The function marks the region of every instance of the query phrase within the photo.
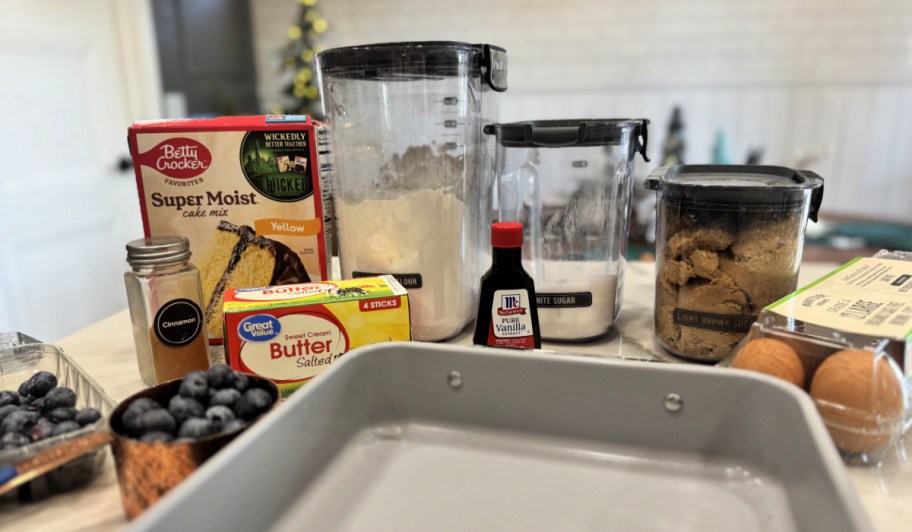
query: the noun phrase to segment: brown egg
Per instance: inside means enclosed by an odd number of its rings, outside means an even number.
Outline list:
[[[889,443],[898,429],[905,403],[904,391],[899,370],[888,356],[876,356],[874,352],[863,350],[843,350],[828,356],[813,375],[810,393],[837,447],[846,452],[853,453],[874,451]]]
[[[805,373],[803,365],[797,353],[789,345],[782,341],[770,338],[759,338],[751,340],[741,348],[733,362],[733,367],[754,371],[780,378],[799,387],[803,387],[805,380]]]

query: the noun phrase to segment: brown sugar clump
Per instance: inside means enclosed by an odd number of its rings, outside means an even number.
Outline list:
[[[721,250],[725,249],[731,245],[733,241],[733,236],[730,231],[718,225],[702,228],[696,228],[684,229],[678,232],[669,238],[667,246],[668,254],[673,257],[689,256],[692,251],[700,249],[717,250]]]
[[[843,350],[831,355],[817,368],[811,383],[810,394],[818,409],[836,446],[844,452],[855,453],[875,451],[887,445],[900,430],[901,420],[905,405],[905,396],[899,371],[887,356],[863,350]]]
[[[696,249],[690,254],[690,260],[693,266],[693,270],[695,274],[707,279],[712,279],[718,276],[719,264],[719,258],[718,253],[712,251]]]
[[[749,370],[762,373],[779,378],[803,388],[805,380],[805,371],[801,360],[796,351],[785,342],[771,338],[758,338],[749,341],[740,349],[732,364],[736,368]]]

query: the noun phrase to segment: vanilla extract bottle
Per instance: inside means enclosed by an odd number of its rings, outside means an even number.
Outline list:
[[[523,232],[522,224],[515,222],[499,222],[492,224],[492,266],[481,279],[479,308],[477,313],[473,343],[477,345],[522,349],[541,348],[541,338],[535,294],[534,281],[522,267],[522,254]]]

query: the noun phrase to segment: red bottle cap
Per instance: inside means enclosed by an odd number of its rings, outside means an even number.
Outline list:
[[[523,242],[523,227],[521,223],[515,222],[497,222],[492,225],[491,241],[493,247],[502,248],[512,248],[521,247]]]

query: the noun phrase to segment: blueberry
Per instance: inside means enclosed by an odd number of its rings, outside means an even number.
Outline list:
[[[188,438],[193,439],[206,437],[216,432],[213,427],[212,422],[205,418],[190,418],[181,425],[178,435],[179,438]]]
[[[102,416],[99,410],[91,407],[87,407],[79,411],[75,416],[74,420],[82,426],[90,425],[100,420]]]
[[[209,396],[208,387],[208,383],[206,373],[201,371],[195,371],[187,374],[184,378],[180,386],[179,394],[184,397],[196,399],[202,402],[207,401]]]
[[[18,394],[24,396],[28,396],[29,392],[29,380],[27,380],[22,382],[18,388]]]
[[[234,380],[233,387],[239,391],[242,392],[246,391],[249,387],[249,378],[245,374],[234,372]]]
[[[144,413],[140,419],[141,428],[143,433],[154,432],[160,432],[175,433],[177,428],[177,423],[172,415],[166,410],[162,408],[158,408]]]
[[[35,398],[31,397],[33,396],[19,394],[19,405],[22,406],[26,406],[30,405]]]
[[[21,409],[15,405],[6,405],[1,407],[0,408],[0,424],[10,413],[18,411]]]
[[[31,441],[39,441],[51,437],[56,426],[56,424],[47,418],[41,418],[32,428],[30,432]]]
[[[27,436],[17,432],[6,432],[0,439],[0,447],[7,449],[25,446],[32,442]]]
[[[72,389],[65,387],[58,387],[49,391],[45,396],[44,409],[47,411],[51,411],[57,408],[64,407],[73,407],[76,403],[76,394]]]
[[[45,407],[46,397],[40,397],[31,401],[30,406],[29,404],[30,409],[37,411],[43,411]]]
[[[238,417],[247,420],[251,420],[270,409],[273,403],[273,399],[267,391],[257,388],[253,388],[244,392],[235,405],[234,410]]]
[[[52,436],[56,436],[70,432],[78,430],[81,428],[79,424],[74,421],[65,421],[55,426],[52,432]]]
[[[60,423],[64,421],[70,421],[75,420],[77,412],[76,408],[70,407],[62,407],[49,411],[48,416],[53,422]]]
[[[234,372],[228,365],[221,363],[211,366],[206,373],[208,384],[211,388],[220,389],[231,387],[234,381]]]
[[[234,412],[229,407],[222,405],[217,405],[209,408],[206,412],[206,418],[211,421],[216,431],[220,430],[225,423],[236,418],[235,417]]]
[[[235,418],[228,421],[222,426],[221,433],[228,433],[236,431],[241,429],[246,426],[246,422],[243,420]]]
[[[141,397],[132,401],[125,410],[121,418],[121,423],[125,432],[129,435],[137,437],[141,435],[144,431],[141,422],[142,415],[149,411],[162,408],[160,404],[154,400],[149,398]]]
[[[200,418],[205,416],[205,408],[202,403],[195,399],[184,397],[180,395],[176,395],[169,401],[168,410],[179,424],[192,417]]]
[[[225,388],[227,389],[218,390],[210,399],[209,404],[210,406],[223,405],[229,407],[233,407],[241,395],[241,392],[233,388]]]
[[[7,415],[0,425],[0,432],[6,433],[9,432],[18,432],[24,434],[29,433],[40,417],[37,413],[23,410],[18,410]]]
[[[153,431],[145,434],[140,437],[140,441],[147,443],[153,443],[157,442],[164,443],[169,443],[174,440],[174,436],[166,432],[158,431]]]
[[[143,412],[162,407],[156,400],[146,397],[140,397],[133,400],[127,408],[127,410],[134,409],[141,410],[139,411]]]
[[[20,395],[16,392],[5,390],[0,392],[0,407],[8,405],[20,405]]]
[[[29,377],[27,390],[29,395],[38,398],[44,396],[58,385],[58,380],[55,375],[47,371],[40,371]]]

